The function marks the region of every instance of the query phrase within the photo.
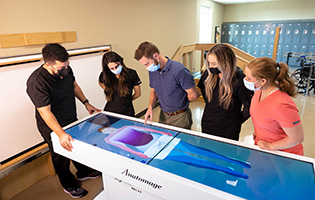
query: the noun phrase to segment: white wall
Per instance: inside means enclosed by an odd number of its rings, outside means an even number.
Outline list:
[[[224,6],[224,16],[223,18],[224,22],[261,21],[289,20],[315,19],[315,0],[281,0],[275,1],[258,3],[236,4],[232,5],[228,5]]]
[[[32,0],[25,1],[15,0],[6,1],[0,0],[0,34],[42,32],[69,31],[76,31],[77,35],[77,41],[72,43],[64,43],[63,45],[68,49],[111,44],[114,51],[117,51],[125,60],[125,64],[130,67],[136,69],[143,83],[141,84],[142,96],[134,102],[136,114],[147,107],[149,96],[148,71],[136,61],[133,57],[135,50],[140,43],[146,40],[153,42],[158,46],[162,54],[172,57],[179,46],[183,44],[197,42],[196,9],[197,0],[161,0],[157,1],[151,0],[95,0],[91,1],[81,0],[56,0],[52,1]],[[0,48],[0,57],[33,53],[39,53],[43,45],[36,46],[7,48]],[[85,80],[77,80],[79,84]]]

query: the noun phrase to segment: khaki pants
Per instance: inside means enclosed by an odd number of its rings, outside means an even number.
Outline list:
[[[166,114],[161,110],[159,118],[159,123],[161,123],[178,127],[187,129],[191,129],[192,123],[193,123],[192,118],[192,116],[190,108],[188,107],[185,112],[181,113],[176,115],[170,116]]]

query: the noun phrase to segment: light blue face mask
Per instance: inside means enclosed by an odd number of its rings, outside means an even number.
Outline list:
[[[120,64],[116,70],[111,70],[112,73],[116,75],[121,73],[122,69],[122,67]]]
[[[243,81],[246,88],[252,91],[256,91],[261,89],[262,86],[258,87],[260,88],[255,88],[255,83],[259,82],[258,81],[254,82],[250,82],[246,80],[245,79],[244,77]]]
[[[160,67],[160,64],[156,65],[155,63],[154,65],[154,61],[151,65],[146,68],[149,72],[153,72],[157,71]]]

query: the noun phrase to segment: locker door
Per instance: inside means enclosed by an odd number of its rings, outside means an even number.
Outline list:
[[[245,46],[247,43],[247,36],[248,38],[247,33],[247,26],[249,25],[245,24],[241,24],[240,40],[241,48],[242,50],[245,50]],[[243,49],[242,48],[243,46]]]
[[[259,57],[266,57],[267,51],[267,46],[268,45],[264,44],[260,46],[260,53]]]
[[[290,53],[291,51],[293,54],[296,53],[300,53],[299,48],[299,44],[295,44],[291,45]]]
[[[253,56],[258,57],[260,57],[260,52],[259,51],[260,49],[258,44],[255,44],[253,48]]]
[[[268,43],[269,45],[273,45],[274,44],[275,34],[276,29],[278,26],[278,24],[276,23],[272,23],[270,26],[268,38]]]
[[[291,58],[289,64],[289,65],[294,67],[298,67],[300,66],[300,62],[296,62],[298,61],[298,58]],[[301,46],[297,44],[293,44],[292,46],[291,44],[291,51],[293,54],[296,53],[300,53],[299,50],[299,46]]]
[[[273,44],[269,44],[268,46],[267,44],[267,48],[265,56],[271,58],[272,58],[273,51],[273,47],[274,45]]]
[[[225,23],[223,23],[222,26],[221,41],[223,43],[228,43],[228,38],[229,40],[228,36],[229,37],[227,33],[228,33],[229,28],[229,24]]]
[[[246,45],[245,44],[241,44],[239,48],[243,51],[246,52]]]
[[[315,54],[315,45],[313,44],[314,45],[310,45],[308,48],[308,52],[314,54]]]
[[[292,43],[293,44],[300,44],[301,40],[301,35],[302,35],[301,33],[303,32],[302,28],[302,24],[299,22],[298,22],[294,24],[293,28]]]
[[[291,50],[291,45],[287,44],[283,46],[283,54],[288,53],[292,53]],[[289,60],[289,66],[295,66],[296,64],[296,58],[291,57]]]
[[[308,45],[304,44],[301,44],[299,50],[300,53],[308,53]]]
[[[313,48],[314,44],[315,46],[315,23],[311,23],[311,30],[309,42],[309,51],[312,51],[310,52],[315,53],[315,52]]]
[[[270,24],[268,23],[264,24],[263,23],[261,28],[262,28],[260,43],[261,41],[261,44],[267,44],[268,40],[269,30]]]
[[[293,25],[292,23],[288,23],[284,28],[284,34],[283,32],[284,36],[284,44],[290,44],[292,43],[293,29]]]
[[[278,46],[277,58],[277,62],[284,62],[285,64],[286,60],[286,57],[284,57],[283,48],[282,50],[282,46],[280,43]]]
[[[310,40],[310,36],[312,31],[311,23],[309,23],[305,22],[307,23],[302,23],[302,27],[301,40],[301,44],[305,44],[303,45],[309,44]]]
[[[246,53],[251,54],[249,55],[255,56],[253,53],[253,48],[252,44],[248,44],[246,48]]]
[[[234,34],[235,24],[229,24],[228,35],[228,43],[232,45],[234,45],[233,42],[234,38]]]
[[[232,42],[236,47],[236,43],[239,47],[240,46],[241,32],[241,28],[240,24],[236,24],[235,26],[234,35],[234,40]]]
[[[254,42],[255,33],[254,29],[254,25],[252,24],[248,25],[247,26],[247,44],[251,44],[251,46]]]
[[[255,24],[254,27],[254,44],[260,44],[261,42],[261,33],[262,31],[261,24]]]
[[[284,43],[285,31],[285,24],[284,23],[280,23],[279,25],[278,23],[278,27],[280,27],[280,33],[279,40],[279,44],[283,44]]]

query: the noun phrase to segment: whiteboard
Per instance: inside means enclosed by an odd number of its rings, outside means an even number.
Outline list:
[[[35,108],[28,96],[26,92],[26,81],[33,71],[40,67],[43,61],[35,61],[28,63],[23,63],[4,67],[0,67],[0,163],[30,148],[43,142],[43,140],[36,126],[35,112]],[[69,54],[78,54],[75,56],[71,56],[69,60],[77,82],[85,95],[89,100],[92,105],[100,109],[103,109],[105,104],[105,96],[103,91],[98,84],[98,77],[102,69],[101,64],[104,52],[94,52],[98,50],[93,47],[81,49],[69,50]],[[79,119],[88,115],[88,113],[80,101],[76,100],[78,118]],[[10,62],[14,60],[25,60],[25,55],[20,57],[4,58],[0,58],[0,64]],[[100,47],[104,50],[105,49],[110,50],[110,45]],[[40,54],[32,55],[32,57],[41,58]],[[77,55],[85,52],[90,53],[85,55]]]

